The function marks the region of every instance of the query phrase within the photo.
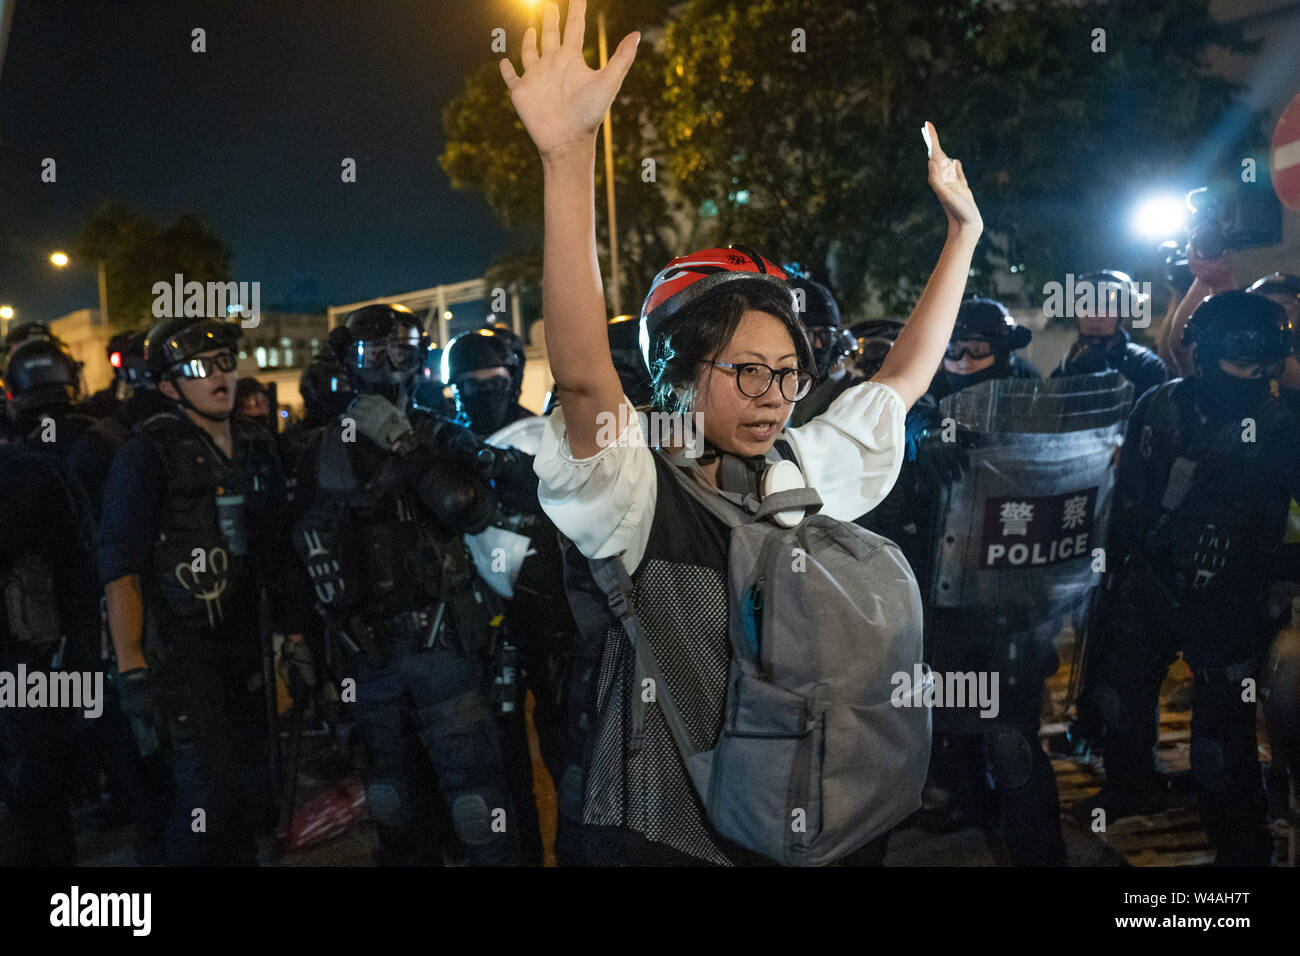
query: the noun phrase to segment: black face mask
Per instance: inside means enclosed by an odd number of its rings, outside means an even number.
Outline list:
[[[1212,422],[1236,422],[1257,410],[1270,394],[1270,381],[1266,378],[1237,378],[1218,368],[1217,364],[1208,368],[1198,368],[1196,380],[1196,401],[1199,408]]]
[[[512,399],[512,382],[507,378],[498,376],[486,380],[468,379],[459,384],[456,389],[456,401],[461,413],[468,419],[472,430],[479,435],[489,435],[499,430],[505,423]]]

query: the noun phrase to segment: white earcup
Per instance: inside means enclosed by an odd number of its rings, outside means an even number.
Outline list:
[[[807,484],[801,471],[792,461],[782,459],[766,468],[760,480],[760,494],[763,499],[773,493],[804,488]],[[804,519],[806,509],[796,508],[775,513],[770,520],[782,527],[789,528],[796,527]]]

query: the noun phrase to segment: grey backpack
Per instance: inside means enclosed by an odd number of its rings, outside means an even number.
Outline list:
[[[893,828],[918,808],[929,763],[931,720],[921,698],[931,679],[922,662],[922,603],[913,573],[895,543],[855,525],[813,513],[794,528],[781,528],[763,519],[788,508],[820,509],[821,499],[809,488],[767,495],[752,515],[674,467],[671,471],[700,503],[731,528],[728,553],[729,634],[732,650],[723,728],[713,750],[696,751],[633,606],[633,585],[620,556],[590,561],[593,575],[632,642],[636,658],[633,735],[644,722],[642,687],[654,687],[654,707],[659,705],[711,824],[726,839],[782,864],[811,867],[835,861]]]

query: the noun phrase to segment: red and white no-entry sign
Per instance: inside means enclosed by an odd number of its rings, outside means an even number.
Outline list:
[[[1291,210],[1300,211],[1300,94],[1296,94],[1282,113],[1273,134],[1271,146],[1271,175],[1275,192],[1284,206]]]

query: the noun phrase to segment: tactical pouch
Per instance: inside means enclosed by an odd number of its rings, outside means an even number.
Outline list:
[[[9,634],[20,645],[33,650],[45,651],[60,641],[61,631],[51,571],[42,557],[31,554],[25,554],[12,561],[0,582],[3,590]]]

